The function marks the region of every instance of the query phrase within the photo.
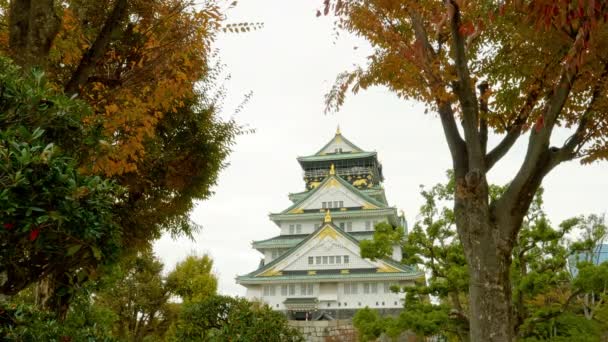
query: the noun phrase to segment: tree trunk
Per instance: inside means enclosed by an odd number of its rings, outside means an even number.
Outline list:
[[[56,13],[54,0],[13,0],[10,2],[9,15],[9,44],[12,54],[12,56],[19,65],[27,67],[44,65],[53,42],[60,28],[61,20]]]
[[[514,337],[513,331],[510,274],[512,243],[508,243],[501,232],[507,231],[506,227],[500,227],[492,214],[492,210],[488,204],[487,185],[484,178],[472,185],[470,181],[464,182],[458,182],[463,186],[457,186],[455,205],[455,214],[459,237],[463,245],[469,270],[470,283],[469,288],[469,306],[470,336],[472,342],[505,342],[512,341]]]

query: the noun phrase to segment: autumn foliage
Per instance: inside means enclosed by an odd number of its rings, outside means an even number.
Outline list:
[[[508,341],[513,335],[510,276],[511,256],[526,213],[545,176],[561,163],[577,159],[585,163],[608,158],[608,3],[595,0],[523,0],[487,1],[447,0],[443,1],[371,0],[325,0],[319,14],[335,14],[336,25],[369,41],[373,49],[366,64],[339,75],[326,100],[328,110],[338,109],[344,102],[346,93],[382,84],[401,97],[422,102],[438,115],[452,159],[456,185],[454,192],[455,221],[469,266],[471,311],[471,339],[475,341]],[[499,198],[490,198],[487,174],[511,149],[517,141],[527,139],[527,147],[522,163]],[[491,133],[503,137],[493,147],[488,144]]]
[[[167,0],[41,1],[16,0],[0,3],[0,54],[11,59],[20,67],[21,77],[34,73],[45,81],[41,91],[60,99],[68,106],[78,103],[80,107],[70,117],[77,121],[55,135],[45,135],[45,143],[71,147],[61,151],[68,155],[79,177],[94,177],[113,184],[119,189],[111,198],[111,216],[104,228],[118,226],[117,238],[114,254],[129,254],[146,247],[164,232],[189,235],[198,228],[187,218],[195,200],[208,199],[240,127],[232,120],[224,121],[219,118],[223,88],[217,84],[222,81],[222,71],[212,59],[212,44],[218,32],[223,32],[224,11],[232,6],[212,1]],[[56,291],[61,289],[64,313],[72,290],[78,287],[80,279],[70,272],[40,272],[11,287],[11,294],[44,277],[43,297],[58,297]],[[54,132],[45,122],[27,122],[28,115],[37,115],[36,108],[23,109],[18,119],[28,128]],[[75,255],[95,247],[69,250],[74,235],[51,243],[47,247]],[[0,221],[9,225],[3,232],[24,232],[24,221]],[[92,263],[83,258],[73,265],[94,272],[100,258],[94,257]],[[27,239],[31,241],[46,241],[45,229],[28,231]],[[230,30],[249,30],[249,24],[232,24]],[[42,215],[53,210],[51,204],[40,208]],[[60,112],[53,112],[53,118],[69,117]],[[2,129],[13,129],[10,121]],[[92,188],[83,187],[83,191],[92,192]],[[37,267],[48,267],[49,263],[43,263]],[[2,112],[3,118],[13,112]],[[41,103],[52,103],[42,98]]]

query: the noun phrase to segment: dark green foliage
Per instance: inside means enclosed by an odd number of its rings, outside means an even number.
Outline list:
[[[94,305],[90,300],[83,296],[79,296],[74,299],[66,319],[60,323],[52,312],[41,310],[31,304],[24,303],[14,304],[0,303],[0,340],[17,342],[90,341],[108,342],[117,340],[111,337],[111,326],[117,318],[111,311]]]
[[[57,295],[62,296],[73,290],[73,285],[94,277],[97,265],[109,263],[119,254],[121,233],[114,221],[113,210],[120,197],[121,188],[114,183],[97,176],[82,174],[78,167],[85,150],[97,136],[94,131],[88,131],[82,127],[81,118],[89,113],[85,104],[58,94],[45,85],[43,75],[35,70],[24,76],[5,59],[0,59],[0,108],[0,252],[0,293],[12,295],[45,276],[58,276],[63,278],[63,283]]]
[[[117,318],[112,327],[112,335],[124,341],[162,340],[166,332],[177,316],[180,304],[170,302],[172,295],[163,275],[163,264],[149,251],[144,251],[134,255],[123,258],[102,280],[100,288],[95,295],[95,306],[111,311]]]
[[[594,215],[566,220],[556,228],[552,227],[543,210],[542,187],[537,193],[524,220],[512,254],[511,274],[514,330],[520,339],[533,341],[547,339],[554,341],[596,341],[606,326],[606,290],[608,286],[608,263],[598,265],[588,261],[607,231],[603,219]],[[397,336],[398,332],[408,330],[422,336],[442,335],[449,338],[467,341],[469,326],[468,297],[468,270],[462,246],[457,237],[453,210],[447,207],[453,199],[453,177],[448,173],[448,184],[438,184],[429,189],[422,188],[421,193],[425,201],[420,211],[419,219],[407,236],[379,224],[373,240],[361,242],[362,255],[372,258],[380,258],[390,255],[392,244],[401,244],[404,264],[423,267],[429,276],[426,282],[400,289],[406,293],[405,308],[397,319],[381,317],[364,309],[359,312],[354,322],[362,337],[373,338],[385,333],[390,336]],[[571,243],[565,237],[573,231],[582,232],[582,236]],[[489,196],[498,197],[504,189],[492,185]],[[579,272],[573,277],[569,268],[575,266]]]
[[[248,301],[243,298],[235,298],[217,295],[201,301],[184,304],[179,318],[174,328],[171,340],[176,341],[263,341],[273,342],[294,341],[303,341],[299,332],[295,329],[288,326],[286,318],[266,305]]]

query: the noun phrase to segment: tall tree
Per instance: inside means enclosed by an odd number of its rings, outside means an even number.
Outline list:
[[[525,218],[514,250],[511,277],[513,296],[514,333],[519,340],[553,338],[566,340],[573,337],[581,337],[583,330],[586,339],[598,339],[602,323],[598,320],[588,323],[579,305],[587,302],[583,294],[595,291],[600,294],[605,283],[603,267],[583,262],[579,264],[581,272],[572,277],[568,266],[575,267],[576,255],[589,256],[582,251],[595,250],[591,245],[600,237],[605,235],[605,224],[594,215],[565,220],[556,228],[552,227],[543,210],[543,188],[537,192]],[[454,211],[449,207],[453,200],[454,177],[448,172],[449,181],[445,184],[438,184],[430,188],[422,188],[421,194],[424,199],[417,221],[407,236],[388,225],[380,223],[376,227],[373,240],[361,241],[362,256],[380,258],[391,254],[392,246],[399,243],[403,251],[403,263],[424,268],[428,275],[427,283],[418,283],[414,286],[397,289],[406,292],[405,310],[396,318],[382,318],[367,310],[356,315],[355,324],[364,336],[376,337],[383,333],[394,337],[407,329],[423,336],[443,335],[463,341],[469,341],[470,313],[468,293],[468,271],[462,245],[456,236]],[[504,187],[490,186],[491,198],[497,197],[504,191]],[[603,308],[602,295],[597,296],[596,309]],[[565,237],[570,233],[574,236],[583,235],[572,243]]]
[[[212,274],[213,261],[207,254],[200,257],[191,255],[176,265],[174,270],[167,276],[167,285],[173,293],[181,297],[186,302],[200,301],[217,293],[217,278]]]
[[[221,68],[209,64],[212,43],[223,19],[218,3],[214,1],[167,0],[45,1],[14,0],[0,2],[0,53],[12,57],[26,73],[33,68],[42,70],[52,89],[71,98],[77,97],[85,101],[92,109],[77,119],[83,130],[97,131],[100,135],[88,139],[86,147],[75,152],[75,167],[82,175],[97,175],[114,181],[127,189],[114,199],[113,220],[120,229],[121,251],[130,253],[147,246],[163,232],[189,235],[196,227],[187,219],[194,201],[208,198],[229,153],[235,136],[241,131],[233,120],[223,121],[218,118],[223,94]],[[73,273],[66,273],[48,278],[40,284],[41,302],[55,306],[48,298],[55,297],[62,284],[78,283]],[[52,138],[65,139],[75,133],[65,131],[66,135]],[[83,258],[81,267],[90,267]]]
[[[374,46],[368,65],[340,75],[327,98],[328,109],[336,109],[343,103],[346,92],[383,84],[402,97],[421,101],[438,114],[450,152],[456,181],[454,207],[455,221],[468,264],[470,278],[471,336],[473,341],[510,341],[514,337],[510,276],[513,249],[534,194],[547,174],[561,163],[579,158],[584,162],[607,158],[608,88],[608,3],[591,0],[549,1],[545,0],[489,1],[330,0],[325,2],[324,14],[336,13],[339,27],[363,37]],[[520,139],[527,139],[527,149],[520,167],[513,175],[504,193],[495,199],[490,199],[487,175]],[[490,132],[505,135],[495,147],[487,146]],[[570,135],[564,141],[555,132],[557,127],[571,128]]]
[[[140,341],[148,339],[162,340],[166,332],[177,317],[179,310],[179,304],[170,301],[173,294],[166,283],[166,279],[162,274],[164,265],[148,250],[123,259],[114,269],[113,271],[104,277],[100,289],[94,296],[95,306],[111,310],[117,318],[113,325],[113,336],[125,341]]]
[[[47,277],[66,277],[59,295],[54,298],[56,307],[63,307],[62,297],[69,296],[74,283],[84,282],[96,276],[98,266],[107,264],[116,260],[121,248],[121,230],[116,221],[113,211],[120,200],[122,190],[116,183],[99,176],[82,174],[78,170],[81,156],[93,152],[96,146],[90,142],[100,138],[99,130],[86,128],[80,120],[90,113],[90,108],[82,101],[68,98],[52,89],[47,83],[43,73],[35,70],[23,75],[19,69],[6,58],[0,57],[0,157],[0,287],[0,295],[12,296],[33,283]]]

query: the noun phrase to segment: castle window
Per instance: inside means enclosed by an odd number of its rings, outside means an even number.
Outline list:
[[[301,234],[302,230],[302,226],[301,224],[297,224],[296,227],[296,234]]]
[[[289,227],[289,234],[292,234],[293,235],[295,231],[295,226],[294,224],[290,224]]]
[[[308,257],[308,264],[310,265],[314,264],[314,257]]]
[[[289,294],[290,296],[294,296],[296,291],[296,289],[295,291],[296,287],[295,284],[289,284]]]
[[[371,293],[375,294],[378,293],[378,284],[376,283],[371,283]]]
[[[323,263],[323,264],[327,264],[328,262],[328,256],[324,256],[322,257]]]
[[[365,294],[369,294],[370,292],[370,284],[368,283],[363,283],[363,293]]]
[[[390,285],[391,284],[387,283],[382,284],[384,285],[384,293],[390,293]]]
[[[334,208],[340,208],[341,206],[340,207],[340,202],[338,201],[334,201],[333,204]]]
[[[329,256],[329,264],[334,264],[335,262],[335,257],[333,256]]]
[[[316,258],[316,264],[321,264],[321,258],[322,257],[318,256]]]
[[[313,295],[313,284],[301,284],[300,287],[300,294],[303,295]]]
[[[322,208],[325,209],[327,208],[327,202],[322,202]]]
[[[267,285],[263,287],[263,295],[266,296],[274,296],[275,294],[275,287],[271,285]]]
[[[346,223],[346,230],[347,232],[351,232],[352,230],[352,221],[351,223],[350,221]]]
[[[339,225],[340,229],[344,230],[345,226],[345,222],[340,222]]]
[[[281,295],[283,296],[287,296],[288,290],[288,286],[286,285],[282,285],[281,288]]]
[[[343,201],[339,201],[339,207],[342,208],[344,207],[344,202]]]
[[[336,264],[341,264],[341,256],[336,256]]]
[[[344,264],[348,264],[349,262],[349,257],[350,256],[346,255],[344,257],[343,255]]]
[[[344,283],[344,294],[348,295],[351,294],[357,294],[357,283]]]
[[[365,224],[365,230],[367,231],[371,230],[371,221],[366,221]]]
[[[331,209],[333,207],[333,203],[330,201],[328,202],[327,203],[327,208]]]

